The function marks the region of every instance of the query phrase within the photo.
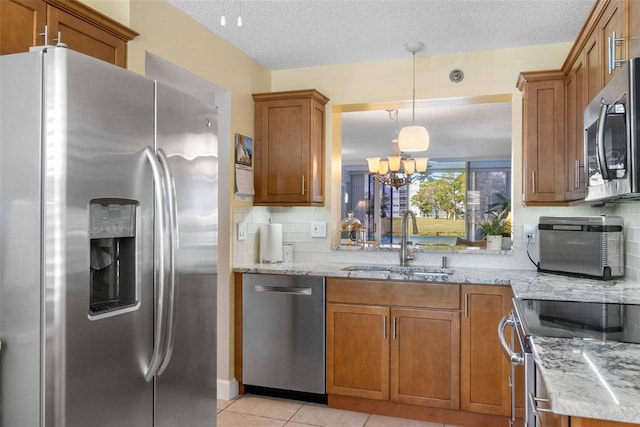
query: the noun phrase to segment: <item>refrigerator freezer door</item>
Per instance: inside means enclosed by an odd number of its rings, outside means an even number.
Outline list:
[[[45,422],[49,426],[153,426],[153,384],[145,381],[144,374],[150,359],[153,341],[153,244],[154,222],[152,175],[143,149],[153,145],[154,125],[154,82],[139,75],[65,49],[50,49],[44,56],[45,87],[43,157],[45,271]],[[119,269],[132,258],[134,262],[131,282],[115,274],[128,297],[126,308],[107,311],[92,316],[90,305],[93,296],[90,284],[95,272],[106,264],[120,264]],[[121,211],[109,206],[109,202],[117,204],[124,200],[133,204],[135,211],[135,237],[128,239],[129,254],[102,234],[120,230],[119,217]],[[90,207],[95,202],[104,205],[104,229],[94,230]],[[109,251],[100,264],[91,256],[101,245],[92,245],[91,239],[102,235]]]
[[[169,165],[174,175],[177,209],[178,246],[175,265],[176,287],[173,340],[166,353],[172,359],[163,363],[156,381],[156,427],[216,425],[216,285],[218,234],[218,177],[217,116],[211,99],[211,105],[204,105],[199,100],[165,85],[157,83],[157,149],[166,153]]]
[[[41,213],[40,161],[41,155],[40,137],[42,84],[42,68],[40,55],[1,55],[0,60],[0,209],[0,340],[2,344],[0,355],[0,426],[39,426],[41,393],[40,387],[41,315],[40,269]]]

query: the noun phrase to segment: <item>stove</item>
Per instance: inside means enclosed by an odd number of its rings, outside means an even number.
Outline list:
[[[611,303],[565,301],[524,299],[513,299],[514,306],[520,335],[524,337],[523,344],[528,346],[526,338],[533,336],[576,338],[634,343],[640,343],[640,305]]]
[[[537,417],[540,412],[549,412],[549,400],[539,397],[539,373],[532,352],[530,338],[536,336],[583,339],[635,343],[640,343],[640,305],[628,304],[527,299],[513,299],[514,310],[502,319],[498,327],[498,336],[506,354],[513,366],[524,365],[525,397],[525,427],[538,427]],[[508,325],[512,327],[512,338],[510,344],[505,336],[505,329]],[[517,339],[523,351],[519,353],[514,351],[514,339]],[[515,422],[515,414],[512,410],[510,425]],[[512,401],[515,401],[515,388],[512,384]]]

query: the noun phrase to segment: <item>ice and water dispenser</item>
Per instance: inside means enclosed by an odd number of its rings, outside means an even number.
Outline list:
[[[137,302],[136,281],[136,209],[138,202],[124,199],[95,199],[90,202],[90,301],[89,316],[98,316],[136,306]]]

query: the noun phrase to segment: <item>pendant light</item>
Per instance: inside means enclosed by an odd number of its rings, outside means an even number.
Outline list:
[[[418,40],[414,42],[407,42],[405,45],[406,50],[413,54],[413,125],[404,127],[400,131],[398,139],[398,147],[401,152],[406,152],[427,151],[429,144],[429,135],[427,129],[423,126],[419,126],[415,125],[415,53],[424,49],[424,44]]]
[[[428,167],[428,157],[411,158],[400,154],[398,146],[398,139],[393,139],[394,154],[383,160],[379,157],[373,157],[367,158],[368,169],[373,178],[384,185],[389,185],[397,189],[410,183],[417,179],[425,173]],[[398,109],[386,109],[391,120],[396,120],[396,131],[397,133]]]

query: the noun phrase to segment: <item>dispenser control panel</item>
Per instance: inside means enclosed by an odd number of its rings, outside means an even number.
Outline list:
[[[112,203],[106,204],[90,203],[90,238],[110,238],[131,237],[135,237],[135,210],[136,206],[133,204],[126,204]]]

